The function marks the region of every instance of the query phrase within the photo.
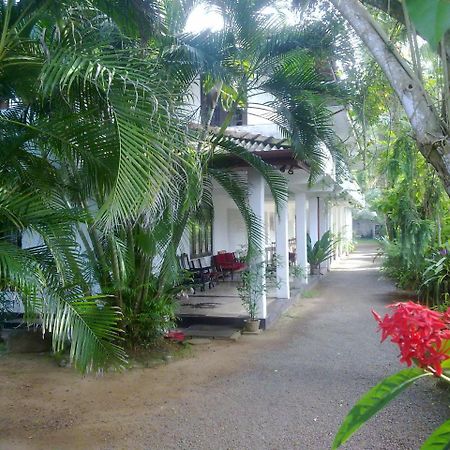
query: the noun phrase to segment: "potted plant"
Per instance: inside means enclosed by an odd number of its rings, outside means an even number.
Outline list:
[[[311,275],[316,275],[320,274],[320,264],[332,257],[337,240],[332,237],[331,231],[327,230],[320,239],[312,247],[310,235],[308,233],[307,238],[307,258],[310,265],[310,271]]]
[[[260,276],[261,272],[264,268],[264,263],[252,264],[249,269],[247,269],[241,273],[241,282],[237,289],[243,306],[249,314],[249,318],[245,324],[245,331],[252,332],[257,332],[259,329],[260,321],[257,317],[258,313],[258,303],[261,296],[266,291],[266,286],[260,282]]]

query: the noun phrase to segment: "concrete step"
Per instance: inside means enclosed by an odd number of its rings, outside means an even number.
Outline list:
[[[190,338],[204,338],[213,339],[228,340],[235,341],[241,337],[241,330],[233,327],[213,325],[200,324],[196,324],[180,330],[184,333],[186,337],[188,343]]]

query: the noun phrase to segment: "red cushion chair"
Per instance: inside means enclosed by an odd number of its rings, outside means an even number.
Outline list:
[[[232,280],[234,272],[241,271],[246,268],[246,264],[240,262],[236,260],[234,253],[221,253],[213,257],[215,265],[218,271],[225,272],[230,272],[231,276]]]

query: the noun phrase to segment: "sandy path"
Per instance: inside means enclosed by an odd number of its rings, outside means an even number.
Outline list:
[[[108,374],[102,377],[82,377],[68,369],[61,369],[44,357],[5,357],[0,360],[0,449],[206,449],[299,449],[326,450],[346,411],[361,394],[380,379],[398,369],[396,351],[391,344],[380,345],[375,323],[369,311],[373,307],[380,310],[396,296],[392,284],[382,279],[372,261],[374,248],[362,245],[353,255],[340,263],[323,281],[317,298],[303,299],[282,318],[275,328],[258,337],[246,336],[236,343],[216,343],[196,349],[194,357],[151,369],[136,369],[123,374]],[[416,449],[433,428],[448,417],[448,394],[434,388],[432,380],[427,380],[410,389],[355,436],[345,449]]]

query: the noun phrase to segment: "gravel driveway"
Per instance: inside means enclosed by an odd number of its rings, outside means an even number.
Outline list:
[[[339,263],[322,282],[317,294],[300,300],[273,328],[258,336],[244,336],[237,343],[221,342],[195,348],[193,357],[151,369],[137,369],[121,374],[107,374],[102,377],[82,377],[69,369],[61,369],[43,357],[25,358],[7,357],[0,367],[0,396],[3,406],[0,412],[0,449],[131,449],[254,450],[277,449],[328,450],[343,417],[355,401],[381,378],[399,369],[396,349],[389,343],[380,344],[375,322],[370,312],[372,307],[380,312],[399,295],[391,283],[381,278],[377,266],[373,262],[375,247],[361,245],[356,252]],[[436,388],[433,380],[423,380],[406,392],[355,435],[345,448],[357,450],[389,450],[418,449],[428,434],[448,417],[448,392]]]
[[[370,311],[372,307],[380,311],[397,297],[393,284],[381,278],[377,266],[373,262],[376,248],[362,244],[350,257],[340,262],[321,284],[320,297],[302,300],[278,325],[290,331],[273,346],[269,341],[266,348],[260,348],[249,356],[248,364],[226,377],[220,377],[195,387],[183,404],[171,403],[174,408],[181,411],[176,416],[164,415],[163,420],[168,428],[148,437],[150,448],[218,449],[282,449],[327,450],[342,419],[356,399],[379,380],[398,369],[397,352],[391,343],[380,344],[375,322]],[[433,380],[425,380],[411,388],[356,434],[345,448],[358,450],[373,449],[382,450],[418,449],[428,434],[448,417],[447,392],[435,388]]]

